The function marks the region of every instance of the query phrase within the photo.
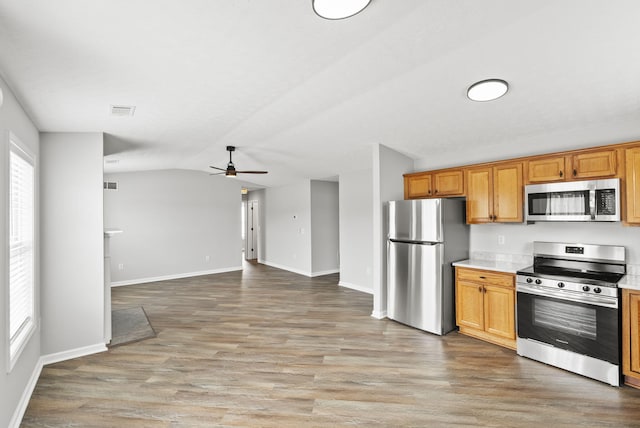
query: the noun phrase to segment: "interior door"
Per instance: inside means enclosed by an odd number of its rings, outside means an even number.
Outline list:
[[[247,226],[246,228],[247,244],[245,251],[245,258],[248,260],[254,260],[258,259],[258,242],[259,220],[259,205],[257,200],[253,200],[247,202],[247,211],[246,216]]]

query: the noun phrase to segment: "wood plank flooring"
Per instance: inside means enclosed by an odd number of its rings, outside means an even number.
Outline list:
[[[337,286],[337,274],[312,279],[261,265],[247,264],[244,271],[116,288],[112,290],[114,309],[143,305],[158,337],[114,348],[103,353],[45,366],[23,420],[22,427],[257,427],[350,426],[473,427],[640,427],[640,391],[627,387],[617,388],[520,357],[513,351],[452,332],[443,338],[388,321],[371,318],[372,296]]]

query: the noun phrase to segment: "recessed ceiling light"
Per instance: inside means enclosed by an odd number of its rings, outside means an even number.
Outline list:
[[[357,14],[367,7],[371,0],[312,0],[313,8],[316,14],[325,19],[336,20],[347,18]]]
[[[474,101],[490,101],[501,97],[507,93],[508,89],[508,84],[506,81],[499,79],[487,79],[475,83],[468,88],[467,93],[468,98]]]

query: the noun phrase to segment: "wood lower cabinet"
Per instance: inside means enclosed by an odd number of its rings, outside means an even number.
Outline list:
[[[494,166],[481,168],[472,168],[467,171],[467,223],[472,224],[498,222],[506,223],[513,222],[523,222],[523,192],[522,163],[501,163]]]
[[[468,268],[456,267],[456,322],[461,333],[512,349],[516,349],[515,316],[515,276],[512,274]]]
[[[436,172],[426,172],[407,174],[404,175],[404,183],[405,199],[416,199],[434,197],[443,197],[464,196],[464,174],[462,169],[455,169],[451,170],[444,170]]]
[[[626,289],[622,289],[622,352],[623,372],[625,383],[626,384],[640,389],[640,291]]]
[[[625,150],[626,172],[626,222],[630,224],[640,224],[640,147],[633,147]]]

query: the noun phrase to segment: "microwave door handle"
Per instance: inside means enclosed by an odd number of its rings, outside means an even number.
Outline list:
[[[596,211],[595,213],[596,207],[596,193],[595,189],[590,189],[589,192],[589,202],[590,216],[591,220],[595,220],[596,216]]]

